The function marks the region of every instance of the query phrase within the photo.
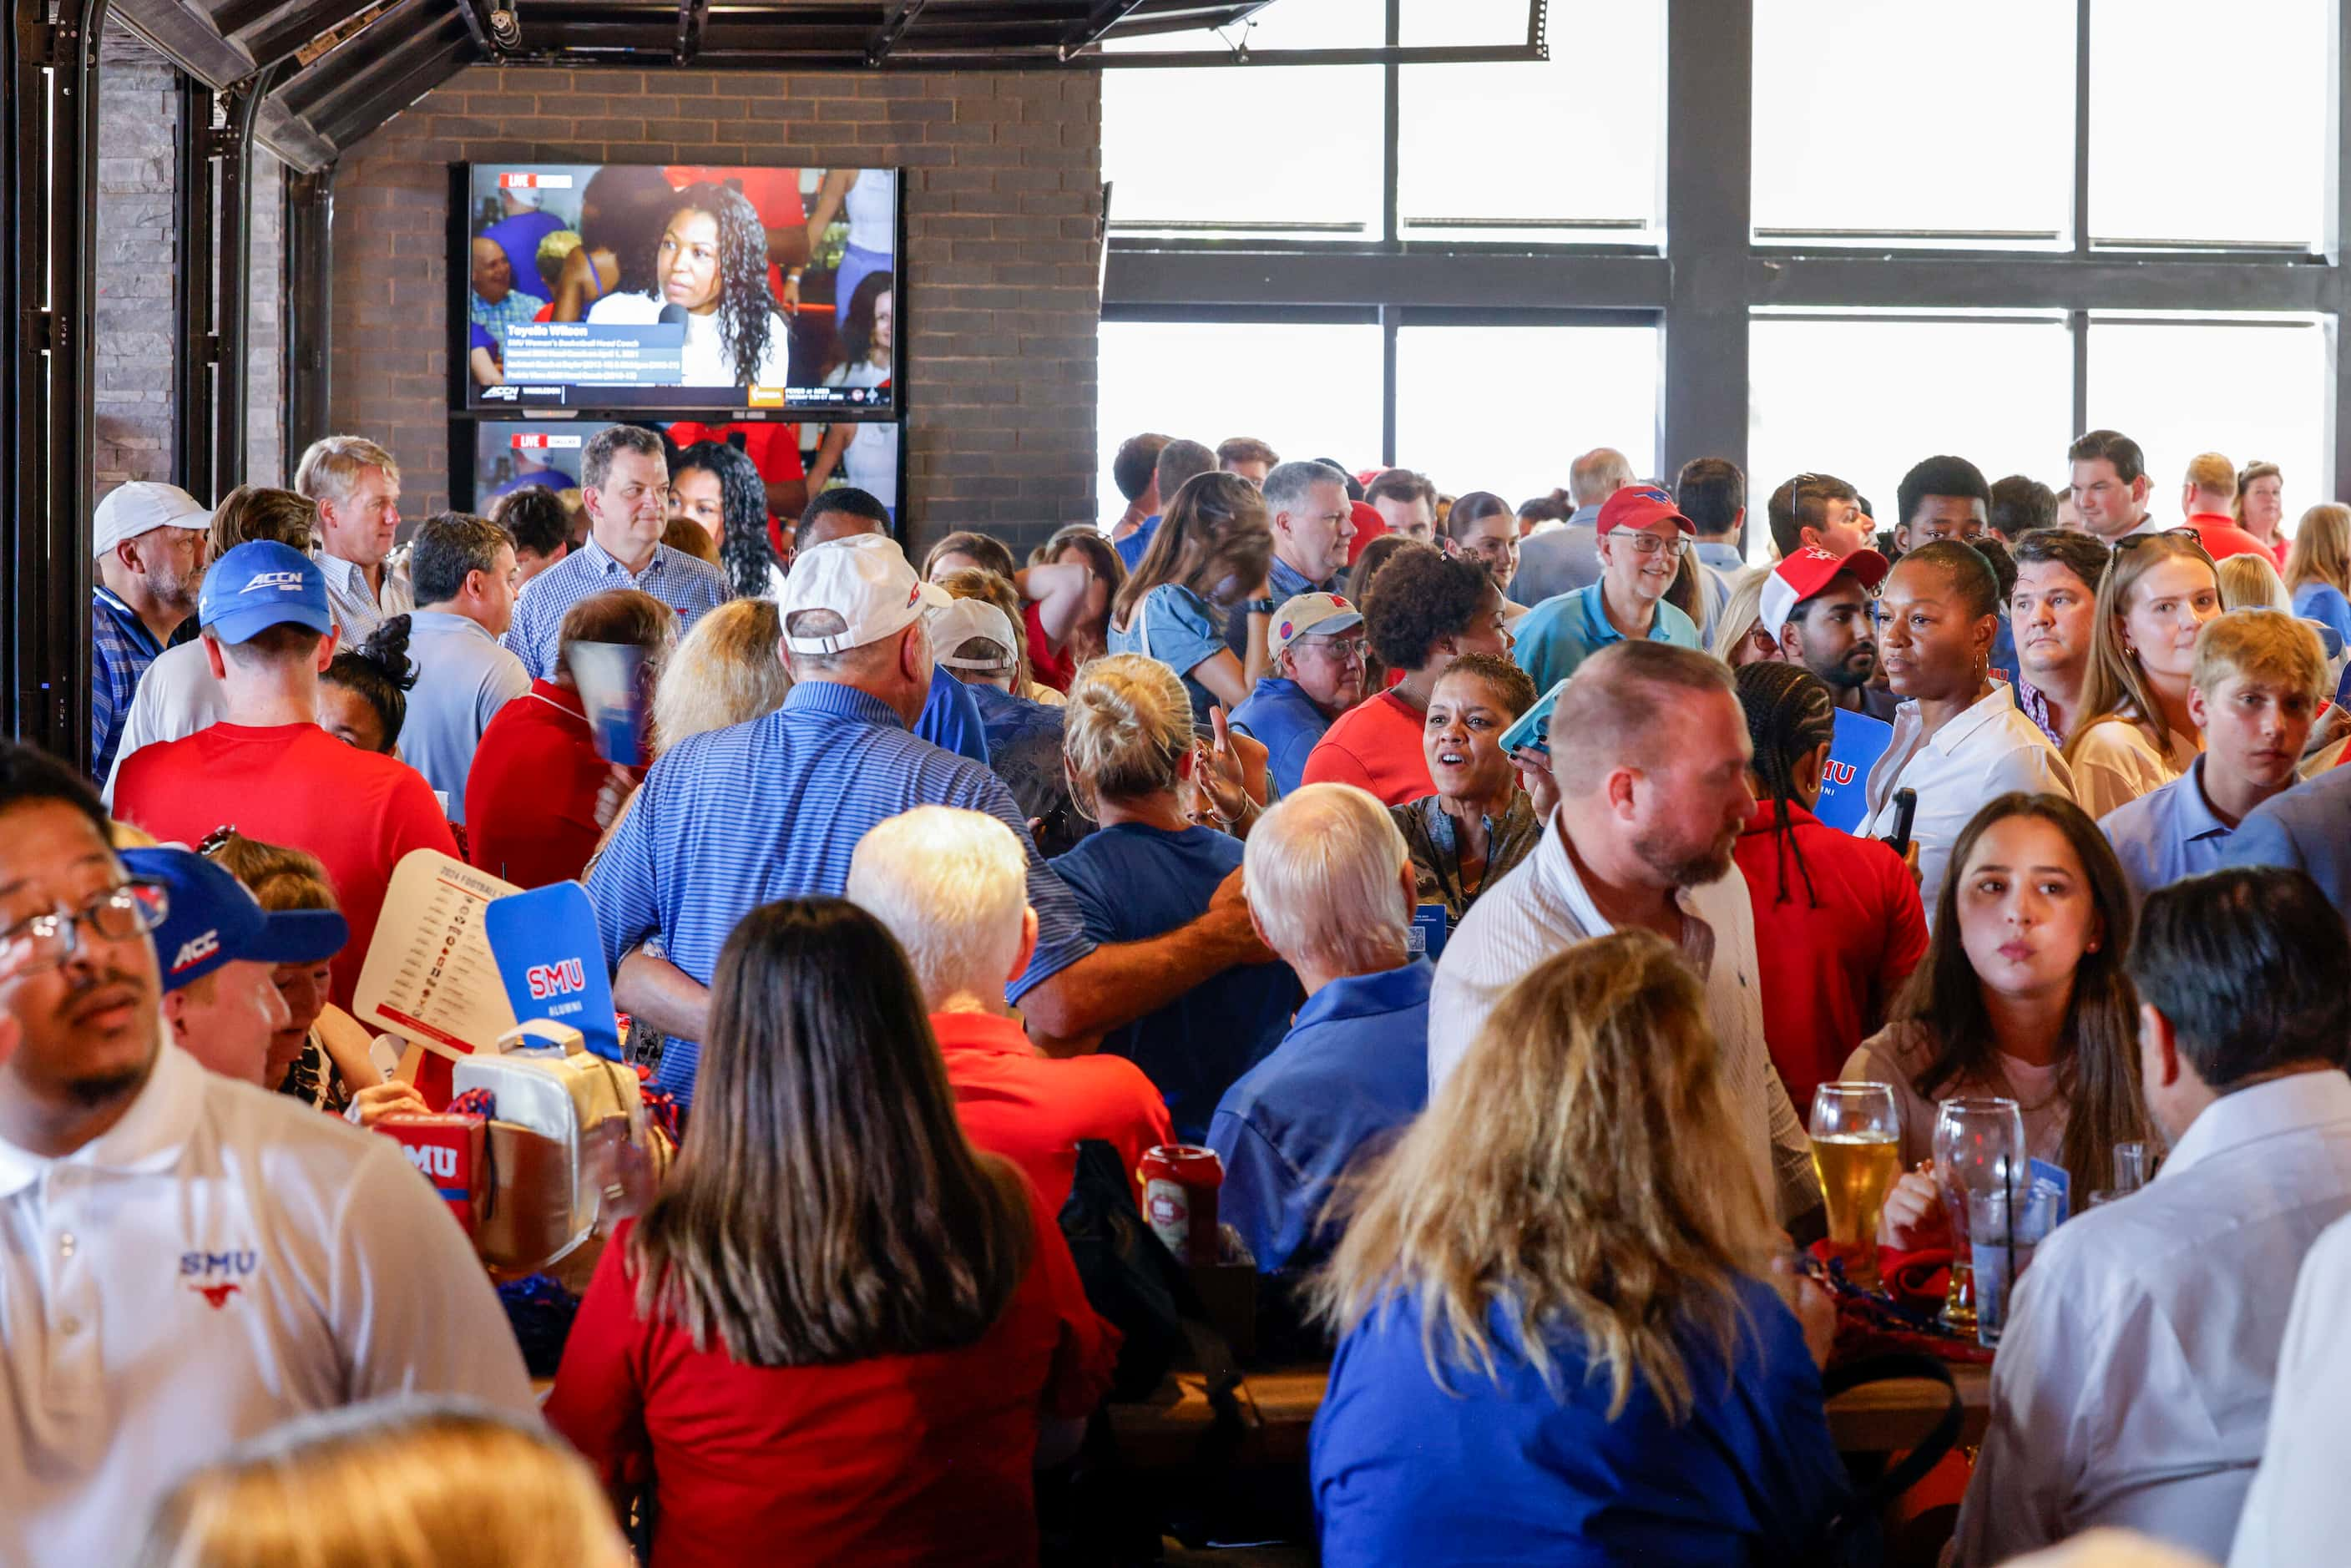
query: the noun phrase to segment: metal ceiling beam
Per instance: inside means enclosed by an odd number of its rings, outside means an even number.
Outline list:
[[[339,101],[332,115],[324,118],[318,129],[340,149],[348,149],[432,89],[465,68],[466,42],[461,37],[423,60],[407,72],[362,95],[355,91],[348,103]]]
[[[676,39],[673,54],[674,63],[680,67],[694,63],[700,52],[710,7],[710,0],[679,0]]]
[[[115,0],[109,16],[181,68],[214,89],[225,88],[250,74],[256,64],[235,42],[224,37],[204,16],[172,0]]]
[[[471,41],[485,60],[496,61],[504,55],[492,36],[488,19],[488,0],[454,0],[455,8],[463,20]]]
[[[865,58],[869,66],[880,66],[923,12],[928,0],[892,0],[882,25],[866,43]]]
[[[464,37],[463,31],[437,0],[405,0],[384,18],[379,36],[388,47],[376,50],[342,47],[329,54],[283,85],[275,95],[288,110],[319,124],[313,112],[330,106],[344,94],[368,82],[380,82],[406,69],[419,57]]]
[[[1061,57],[1065,61],[1079,52],[1094,45],[1135,9],[1142,0],[1096,0],[1086,16],[1068,31],[1061,43]]]
[[[369,7],[369,0],[319,0],[285,15],[245,41],[256,66],[267,66],[293,57],[318,37],[364,13]]]

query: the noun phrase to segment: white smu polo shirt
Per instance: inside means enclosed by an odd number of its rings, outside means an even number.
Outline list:
[[[287,1098],[206,1072],[189,1054],[166,1043],[146,1085],[115,1126],[67,1158],[43,1159],[0,1140],[0,1564],[114,1563],[130,1558],[154,1500],[187,1469],[294,1416],[401,1392],[464,1394],[537,1419],[522,1359],[482,1267],[449,1212],[393,1143]]]

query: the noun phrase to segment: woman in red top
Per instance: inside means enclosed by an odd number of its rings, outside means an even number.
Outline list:
[[[1123,562],[1106,538],[1091,523],[1065,526],[1049,540],[1038,561],[1016,578],[1024,598],[1025,623],[1033,676],[1039,682],[1066,693],[1078,667],[1106,653],[1110,609],[1127,575]]]
[[[1800,1113],[1807,1115],[1818,1083],[1835,1081],[1853,1049],[1882,1026],[1894,994],[1926,953],[1928,936],[1917,880],[1889,845],[1828,827],[1813,815],[1834,734],[1835,706],[1826,685],[1799,664],[1766,661],[1740,667],[1734,677],[1753,744],[1752,780],[1759,801],[1734,849],[1753,906],[1757,950],[1767,956],[1761,974],[1768,1050]]]
[[[1107,1392],[1117,1336],[1088,1307],[1064,1240],[1033,1189],[1008,1162],[976,1152],[965,1137],[916,982],[900,948],[872,915],[840,899],[788,899],[754,910],[729,936],[716,969],[696,1113],[667,1187],[641,1218],[616,1232],[581,1305],[545,1414],[597,1467],[616,1499],[644,1490],[652,1506],[653,1568],[742,1562],[1034,1565],[1040,1552],[1031,1477],[1046,1418],[1081,1421]]]
[[[1505,605],[1500,591],[1475,559],[1447,556],[1423,543],[1399,546],[1374,578],[1364,608],[1369,649],[1388,670],[1399,673],[1393,686],[1337,717],[1310,754],[1302,774],[1305,782],[1351,783],[1372,793],[1385,806],[1402,806],[1437,792],[1422,743],[1426,713],[1436,684],[1454,659],[1475,653],[1508,659],[1515,643],[1504,625]]]
[[[675,612],[652,595],[634,590],[614,590],[585,597],[567,613],[559,630],[555,679],[534,681],[528,694],[502,707],[484,731],[466,780],[467,861],[477,868],[528,890],[578,878],[637,776],[637,769],[612,767],[601,757],[569,668],[569,650],[575,643],[631,643],[645,651],[647,690],[674,637]]]

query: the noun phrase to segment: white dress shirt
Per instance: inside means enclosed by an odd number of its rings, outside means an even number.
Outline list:
[[[2344,1487],[2344,1455],[2351,1452],[2351,1338],[2343,1332],[2346,1303],[2351,1301],[2351,1218],[2327,1228],[2302,1264],[2283,1342],[2265,1443],[2228,1561],[2231,1568],[2298,1568],[2335,1560],[2351,1536],[2351,1490]]]
[[[331,556],[321,550],[315,558],[325,577],[332,618],[344,647],[356,648],[384,619],[414,611],[415,605],[404,555],[386,561],[381,595],[369,585],[362,567]]]
[[[1982,1568],[2098,1525],[2124,1526],[2218,1560],[2226,1555],[2262,1447],[2294,1276],[2321,1232],[2351,1209],[2351,1076],[2329,1071],[2297,1074],[2249,1087],[2213,1103],[2185,1132],[2155,1180],[2139,1193],[2076,1216],[2047,1239],[2016,1288],[2011,1319],[1992,1367],[1991,1419],[1959,1520],[1955,1561],[1962,1568]]]
[[[1887,837],[1895,831],[1895,791],[1907,787],[1917,794],[1911,835],[1918,852],[1921,898],[1930,926],[1936,916],[1938,894],[1955,841],[1973,816],[1988,802],[2007,791],[2046,791],[2074,798],[2073,778],[2067,765],[2044,735],[2016,706],[2007,685],[1994,679],[1989,693],[1927,737],[1917,700],[1904,700],[1897,706],[1892,740],[1866,779],[1866,800],[1870,814],[1860,831],[1866,836]]]
[[[185,1470],[294,1416],[399,1393],[462,1394],[536,1420],[536,1406],[516,1343],[482,1268],[445,1207],[392,1142],[282,1096],[209,1073],[179,1048],[164,1045],[146,1084],[116,1125],[69,1156],[48,1160],[0,1142],[0,1563],[96,1565],[128,1562],[154,1500]]]
[[[100,794],[110,808],[122,762],[142,747],[185,737],[227,717],[228,707],[225,685],[212,672],[202,638],[165,650],[140,677],[125,722],[114,762]]]
[[[1749,1150],[1761,1190],[1784,1220],[1801,1215],[1822,1201],[1807,1136],[1770,1057],[1765,1040],[1751,901],[1743,876],[1734,863],[1723,879],[1676,893],[1686,929],[1682,947],[1705,983],[1708,1020],[1723,1052],[1723,1071],[1750,1141]],[[1614,930],[1584,889],[1558,818],[1531,856],[1480,894],[1444,947],[1430,998],[1428,1058],[1432,1098],[1466,1053],[1505,992],[1534,967],[1569,946]]]

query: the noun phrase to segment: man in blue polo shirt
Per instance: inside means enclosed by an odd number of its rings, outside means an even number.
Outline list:
[[[2231,612],[2207,623],[2198,637],[2187,706],[2205,741],[2205,750],[2183,775],[2106,814],[2099,822],[2116,852],[2136,906],[2158,887],[2230,864],[2231,837],[2257,809],[2291,788],[2318,707],[2325,662],[2316,633],[2309,623],[2264,609]]]
[[[1364,697],[1365,636],[1362,613],[1353,602],[1334,593],[1314,591],[1290,598],[1274,612],[1269,628],[1270,674],[1261,677],[1229,717],[1230,728],[1257,740],[1268,749],[1268,769],[1281,794],[1296,792],[1309,755],[1335,718]]]
[[[1269,474],[1262,487],[1274,549],[1268,574],[1269,596],[1262,608],[1270,614],[1285,601],[1314,592],[1336,594],[1343,589],[1351,544],[1357,534],[1343,474],[1313,460],[1277,465]],[[1226,643],[1236,657],[1246,660],[1247,614],[1227,616]]]
[[[553,679],[563,618],[580,601],[603,591],[632,588],[647,592],[676,612],[682,632],[732,595],[726,579],[716,568],[663,543],[669,489],[666,459],[660,436],[641,426],[612,424],[590,438],[582,455],[580,495],[590,523],[589,542],[533,579],[515,607],[511,626],[503,639],[533,679]]]
[[[856,844],[873,825],[921,804],[984,810],[1010,827],[1029,857],[1029,901],[1040,922],[1035,954],[1007,996],[1023,1009],[1030,1037],[1059,1055],[1093,1050],[1104,1031],[1153,1010],[1232,965],[1265,961],[1234,878],[1202,918],[1155,940],[1096,947],[1086,938],[1071,893],[1038,856],[1010,790],[983,766],[945,751],[909,732],[930,694],[934,661],[925,611],[947,596],[919,580],[894,541],[860,533],[799,554],[779,598],[783,651],[796,682],[782,708],[758,720],[682,740],[653,767],[632,807],[588,878],[620,1009],[671,1037],[656,1082],[689,1103],[718,952],[743,914],[778,898],[841,894]],[[658,936],[665,958],[641,950]]]
[[[92,702],[91,748],[93,777],[104,781],[110,774],[139,680],[195,610],[207,559],[209,511],[185,491],[167,484],[137,480],[115,487],[98,504],[93,519]]]
[[[1332,1186],[1351,1163],[1407,1124],[1426,1104],[1428,1001],[1434,970],[1406,947],[1415,904],[1415,874],[1404,839],[1384,810],[1368,794],[1347,785],[1317,783],[1279,803],[1253,827],[1243,861],[1252,915],[1266,942],[1294,971],[1309,995],[1283,1040],[1228,1089],[1214,1112],[1207,1140],[1225,1166],[1218,1213],[1249,1245],[1260,1273],[1298,1270],[1321,1260],[1336,1239],[1321,1218]]]
[[[1572,674],[1586,657],[1610,643],[1640,637],[1697,650],[1702,647],[1698,627],[1687,614],[1663,600],[1697,529],[1665,491],[1651,486],[1636,485],[1615,490],[1599,508],[1595,525],[1602,573],[1599,582],[1551,598],[1533,607],[1517,626],[1517,661],[1541,691]]]

